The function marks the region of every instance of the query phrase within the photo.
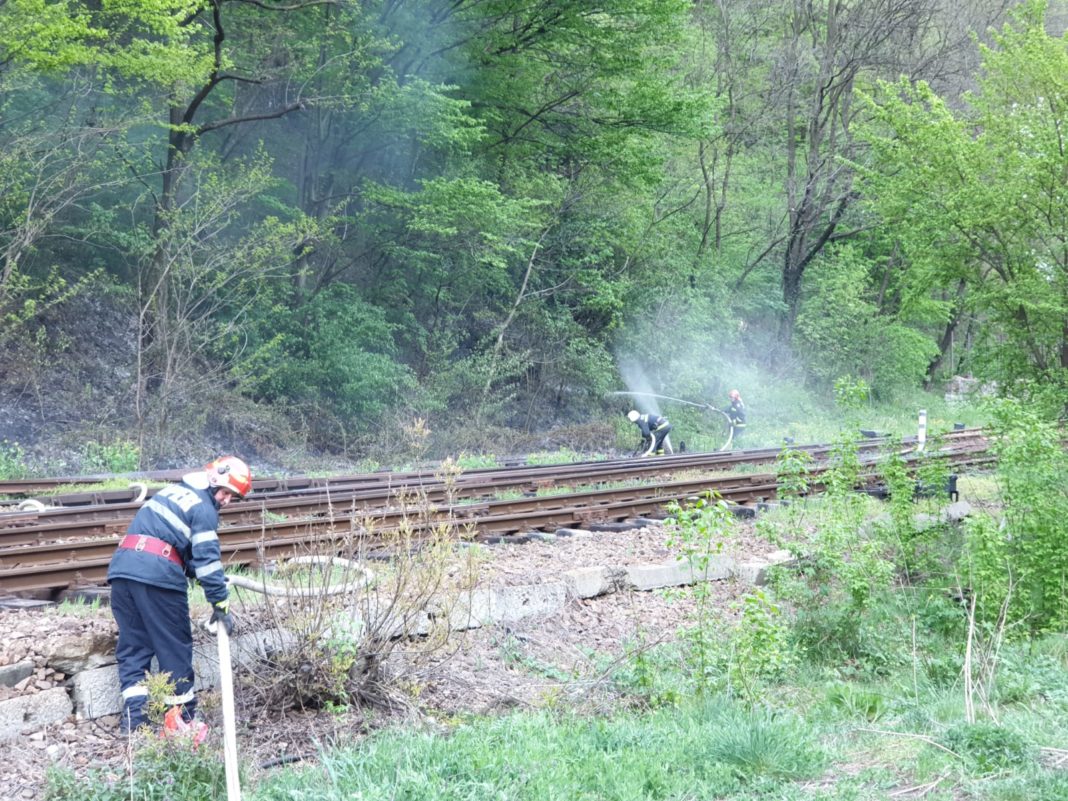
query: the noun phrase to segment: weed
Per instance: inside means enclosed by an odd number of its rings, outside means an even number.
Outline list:
[[[985,775],[1009,769],[1018,769],[1032,766],[1036,758],[1036,751],[1020,734],[992,723],[980,721],[972,724],[960,723],[948,729],[940,739],[941,744],[960,756],[972,771]]]
[[[3,439],[0,443],[0,480],[14,480],[26,478],[28,474],[25,461],[25,451],[18,443]]]

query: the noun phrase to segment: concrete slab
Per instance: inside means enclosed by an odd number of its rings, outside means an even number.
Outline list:
[[[615,582],[609,568],[601,566],[567,570],[563,575],[563,580],[569,595],[574,598],[585,599],[607,594],[615,590]]]
[[[9,596],[0,598],[0,608],[9,609],[21,609],[38,608],[50,606],[55,606],[54,602],[47,600],[24,598]]]
[[[722,580],[730,577],[734,566],[734,560],[728,557],[716,556],[711,558],[703,571],[683,559],[658,565],[633,565],[625,567],[625,583],[636,590],[644,591],[667,587],[688,585],[700,580]]]
[[[19,696],[0,703],[0,740],[17,738],[22,731],[39,728],[63,720],[73,712],[71,700],[65,688],[57,687],[36,694]]]
[[[567,602],[567,588],[564,582],[552,582],[542,584],[479,590],[462,594],[448,612],[449,628],[460,631],[498,623],[514,622],[529,616],[547,614],[560,610]]]

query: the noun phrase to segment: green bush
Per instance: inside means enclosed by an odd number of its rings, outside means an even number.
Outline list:
[[[999,521],[985,515],[968,520],[963,567],[964,580],[975,595],[977,618],[990,624],[997,620],[1007,600],[1009,624],[1024,622],[1029,632],[1068,631],[1068,604],[1064,603],[1068,560],[1068,495],[1065,491],[1064,477],[1068,472],[1068,460],[1056,424],[1042,420],[1037,412],[1021,401],[1006,399],[995,402],[997,471],[1003,507],[1003,519]]]
[[[127,441],[118,440],[109,444],[95,443],[91,442],[86,444],[84,451],[85,469],[90,472],[123,473],[139,470],[141,458],[140,450],[136,443]]]
[[[394,329],[386,320],[382,310],[363,301],[352,287],[334,284],[300,308],[275,307],[253,326],[259,333],[259,342],[242,368],[248,376],[244,386],[255,398],[320,409],[344,421],[345,427],[354,432],[365,433],[378,426],[383,413],[401,403],[415,385],[409,370],[395,360]]]
[[[805,299],[796,323],[797,344],[810,374],[828,386],[843,376],[855,376],[867,383],[875,396],[884,397],[918,384],[923,377],[930,360],[938,351],[936,342],[899,316],[882,313],[872,298],[868,273],[870,266],[855,248],[846,245],[837,247],[815,263],[812,273],[810,294]]]
[[[180,737],[165,739],[151,735],[136,747],[128,775],[119,777],[103,771],[92,771],[81,778],[65,769],[53,769],[47,776],[46,801],[83,801],[88,798],[94,801],[128,801],[132,798],[138,801],[199,801],[226,797],[225,769],[221,755],[204,745],[194,750],[188,738]]]
[[[25,463],[25,452],[18,443],[5,439],[0,441],[0,479],[13,480],[25,478],[28,473]]]
[[[1036,750],[1018,733],[989,722],[977,722],[972,724],[961,723],[948,729],[941,738],[941,743],[961,757],[972,771],[982,774],[996,773],[1003,770],[1027,768],[1035,763]]]

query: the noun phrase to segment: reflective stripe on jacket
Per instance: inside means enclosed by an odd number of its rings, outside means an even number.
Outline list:
[[[219,516],[204,472],[186,475],[181,482],[164,487],[142,506],[130,524],[128,533],[154,537],[172,545],[185,564],[185,572],[175,563],[158,555],[131,549],[118,549],[111,559],[107,579],[123,578],[167,589],[185,591],[187,587],[186,576],[195,577],[203,587],[205,596],[210,603],[226,600],[228,595],[217,532]]]

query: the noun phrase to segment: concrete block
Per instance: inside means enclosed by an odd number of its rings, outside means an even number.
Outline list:
[[[120,713],[122,706],[120,686],[116,664],[77,672],[71,679],[74,709],[81,718],[90,719]],[[231,645],[231,657],[235,668],[251,664],[274,649],[284,648],[293,642],[293,635],[277,628],[233,637]],[[219,681],[219,671],[217,649],[214,639],[195,645],[193,661],[195,676],[194,689],[198,691],[216,686]],[[158,667],[154,659],[151,669],[155,671]]]
[[[0,686],[12,687],[35,672],[35,663],[31,660],[24,660],[14,664],[0,666]]]
[[[728,557],[712,556],[703,572],[685,559],[658,565],[634,565],[625,567],[625,583],[635,589],[644,591],[666,587],[688,585],[700,580],[721,580],[730,577],[734,566],[734,560]]]
[[[372,597],[343,609],[332,621],[331,632],[356,640],[363,636],[369,624],[391,638],[424,636],[430,633],[431,623],[428,612],[422,609],[403,608]]]
[[[761,586],[767,584],[767,570],[771,565],[761,560],[747,560],[747,561],[736,563],[733,575],[739,580],[747,584]]]
[[[436,609],[438,614],[444,612],[447,616],[449,628],[454,631],[462,631],[481,627],[492,622],[490,591],[482,589],[476,589],[461,594],[447,610]]]
[[[557,537],[584,536],[589,536],[591,532],[585,529],[569,528],[559,528],[554,532]]]
[[[0,740],[16,738],[23,730],[36,729],[63,720],[73,712],[71,700],[65,688],[57,687],[36,694],[19,696],[0,703]]]
[[[450,629],[459,631],[488,625],[518,621],[526,617],[551,613],[562,609],[567,599],[567,589],[563,581],[542,584],[479,590],[462,594],[448,613]]]
[[[615,582],[608,568],[601,566],[596,567],[580,568],[567,571],[563,574],[563,580],[569,595],[574,598],[585,599],[607,594],[615,590]]]
[[[514,622],[527,617],[543,615],[559,611],[565,606],[567,599],[566,587],[563,582],[550,582],[541,584],[498,588],[491,591],[491,614],[494,622],[501,623]]]
[[[79,717],[90,719],[98,718],[107,715],[118,714],[121,710],[121,692],[116,665],[80,671],[72,677],[72,696],[75,710]]]

